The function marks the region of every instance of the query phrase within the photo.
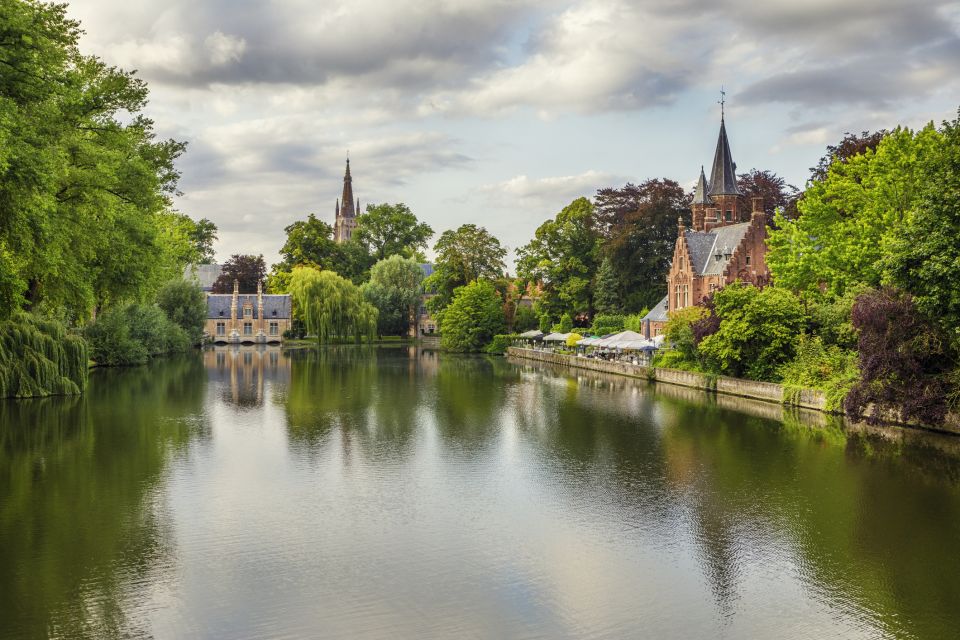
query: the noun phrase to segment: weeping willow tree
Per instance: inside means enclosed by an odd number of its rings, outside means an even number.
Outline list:
[[[88,354],[87,346],[82,337],[67,335],[61,323],[42,320],[25,313],[17,312],[10,319],[0,323],[0,397],[22,398],[57,395],[72,395],[81,393],[87,382]]]
[[[364,299],[361,290],[350,281],[329,270],[320,271],[311,267],[295,267],[292,273],[289,284],[289,291],[308,332],[315,335],[319,344],[327,343],[334,339],[352,339],[359,343],[364,337],[371,341],[376,337],[378,310]]]

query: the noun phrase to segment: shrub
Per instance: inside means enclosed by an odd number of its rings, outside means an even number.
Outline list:
[[[498,334],[493,337],[493,339],[485,349],[486,352],[492,354],[501,354],[505,353],[508,347],[512,346],[514,340],[518,338],[518,334]]]
[[[672,349],[676,351],[680,357],[687,361],[692,365],[696,365],[699,360],[697,350],[697,342],[694,335],[693,327],[708,316],[709,312],[701,307],[694,306],[676,310],[669,314],[669,318],[664,328],[665,339],[670,343]]]
[[[116,366],[143,364],[152,356],[188,351],[192,343],[190,338],[184,330],[168,318],[160,308],[155,305],[132,304],[104,312],[96,321],[87,327],[85,335],[90,345],[92,359],[99,365]]]
[[[616,314],[599,314],[594,317],[593,323],[589,330],[590,334],[595,335],[605,335],[620,332],[624,330],[624,326],[625,316]]]
[[[642,331],[642,320],[649,312],[648,308],[636,314],[631,314],[624,317],[623,329],[641,333]]]
[[[207,314],[206,296],[197,284],[180,279],[171,281],[162,287],[157,297],[157,305],[169,319],[184,330],[193,344],[198,344],[201,340]]]
[[[779,374],[784,385],[794,387],[819,389],[827,394],[827,408],[832,410],[841,408],[846,395],[859,378],[859,369],[857,363],[857,354],[853,351],[842,349],[836,345],[826,345],[820,336],[811,337],[801,333],[798,340],[795,359],[779,367]]]
[[[60,323],[43,320],[22,312],[16,312],[7,320],[0,323],[0,398],[7,397],[19,398],[79,394],[86,387],[88,364],[88,348],[82,338],[67,334]]]
[[[932,322],[917,311],[912,296],[897,290],[889,288],[867,292],[858,296],[852,310],[852,321],[859,333],[858,349],[861,378],[844,400],[844,410],[853,417],[861,417],[872,404],[876,411],[869,418],[874,421],[888,414],[899,420],[935,424],[942,422],[947,412],[951,373],[956,363],[956,354],[951,352],[947,338]]]
[[[520,333],[537,328],[539,325],[539,320],[531,307],[522,305],[517,308],[514,317],[513,330]]]
[[[493,340],[494,336],[504,331],[505,325],[502,302],[493,284],[485,280],[477,280],[455,290],[453,299],[445,312],[441,328],[441,346],[445,349],[453,351],[470,352],[480,351]]]
[[[773,287],[762,289],[736,282],[715,293],[713,299],[715,314],[720,321],[718,330],[700,341],[698,351],[710,371],[758,380],[777,381],[779,366],[793,359],[797,337],[804,327],[805,317],[800,300],[788,290]]]
[[[573,327],[573,320],[569,312],[562,315],[558,324],[554,326],[553,331],[559,333],[568,333],[572,331]]]
[[[575,333],[570,333],[567,338],[565,343],[567,347],[575,347],[577,343],[583,338],[581,334]]]

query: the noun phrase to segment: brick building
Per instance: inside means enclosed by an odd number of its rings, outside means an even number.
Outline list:
[[[643,320],[643,333],[648,338],[661,334],[670,312],[690,306],[699,305],[715,291],[737,280],[762,286],[769,282],[770,275],[765,261],[767,228],[762,198],[753,198],[750,212],[741,210],[742,195],[737,186],[735,170],[723,116],[709,182],[702,167],[692,203],[692,225],[689,229],[678,219],[678,236],[670,269],[667,278],[667,295]]]
[[[257,294],[240,294],[236,280],[233,294],[207,294],[207,318],[205,326],[205,334],[213,343],[282,343],[283,332],[291,327],[292,319],[291,297],[287,294],[280,295],[264,294],[259,282]]]

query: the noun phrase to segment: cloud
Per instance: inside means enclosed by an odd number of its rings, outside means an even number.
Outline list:
[[[552,207],[556,209],[554,213],[573,200],[582,196],[592,198],[598,189],[626,182],[628,178],[594,170],[590,170],[577,175],[531,178],[526,175],[519,175],[501,182],[479,186],[478,191],[491,200],[519,204],[524,207]]]

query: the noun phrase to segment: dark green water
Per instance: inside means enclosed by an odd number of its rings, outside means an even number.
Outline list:
[[[780,415],[781,409],[616,378],[588,377],[497,359],[451,357],[405,349],[282,352],[221,350],[129,370],[97,371],[85,398],[0,403],[0,638],[80,637],[237,638],[949,638],[960,629],[960,440],[911,432],[848,432],[818,416]]]

